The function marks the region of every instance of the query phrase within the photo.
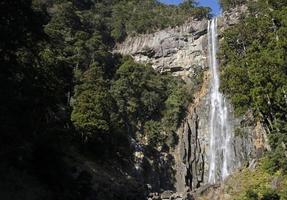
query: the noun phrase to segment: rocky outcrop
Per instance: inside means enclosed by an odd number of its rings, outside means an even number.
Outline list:
[[[210,79],[208,69],[207,53],[208,45],[207,32],[208,20],[204,19],[199,21],[194,19],[187,22],[180,27],[170,28],[151,34],[145,34],[137,36],[129,37],[122,43],[117,45],[114,52],[132,56],[137,61],[143,63],[150,63],[156,71],[163,73],[170,72],[175,76],[180,76],[189,86],[194,84],[196,78],[200,73],[204,73],[203,79],[200,86],[197,85],[198,90],[194,96],[193,102],[189,106],[186,118],[183,121],[177,132],[179,141],[172,153],[174,158],[174,165],[173,169],[175,172],[174,189],[180,193],[182,193],[188,189],[195,190],[200,187],[207,184],[207,177],[209,165],[207,157],[207,153],[209,148],[209,127],[208,127],[210,104]],[[235,137],[233,144],[235,151],[234,170],[244,165],[253,165],[255,159],[259,157],[268,147],[266,140],[266,133],[260,122],[256,121],[253,117],[251,112],[242,117],[235,117],[232,105],[228,102],[228,107],[230,119]],[[223,14],[218,19],[218,24],[219,36],[227,28],[237,23],[242,14],[247,10],[246,6],[241,6]],[[160,197],[155,197],[150,199],[160,199]]]
[[[180,141],[174,153],[176,162],[175,166],[176,176],[176,190],[180,192],[186,190],[186,187],[196,190],[202,186],[207,185],[209,164],[208,159],[209,140],[210,134],[209,124],[210,98],[209,77],[207,73],[206,73],[203,84],[200,91],[194,96],[196,97],[193,104],[189,107],[189,111],[187,116],[178,130],[179,140]],[[235,151],[235,158],[233,161],[233,171],[235,171],[239,168],[245,166],[254,167],[255,161],[257,159],[261,156],[263,152],[269,149],[265,130],[260,122],[255,120],[252,115],[252,113],[247,113],[241,117],[235,117],[232,105],[229,102],[228,106],[230,121],[232,129],[230,130],[235,133],[235,137],[232,143],[232,145]]]
[[[242,16],[247,14],[247,9],[249,8],[245,5],[243,5],[231,9],[223,13],[222,16],[219,17],[219,21],[218,24],[221,30],[221,32],[225,29],[238,23]]]
[[[166,29],[152,34],[148,34],[132,37],[128,37],[125,42],[117,45],[115,52],[127,55],[131,55],[136,61],[144,63],[151,63],[154,69],[162,73],[165,72],[171,72],[175,75],[180,76],[187,82],[190,82],[194,76],[198,74],[198,72],[207,67],[206,58],[206,52],[207,40],[206,36],[207,30],[207,19],[199,21],[195,20],[190,21],[179,27]]]
[[[151,63],[154,69],[160,72],[172,72],[174,75],[182,77],[188,84],[201,70],[207,69],[208,64],[207,61],[207,44],[208,46],[207,32],[208,20],[206,19],[201,20],[191,19],[181,26],[173,28],[169,28],[150,34],[144,34],[136,36],[129,36],[122,44],[117,44],[114,52],[126,55],[130,55],[137,61],[143,63]],[[221,32],[228,27],[237,23],[241,15],[247,10],[247,6],[243,6],[232,9],[230,12],[225,12],[222,16],[218,18],[218,22]]]
[[[186,118],[179,129],[178,128],[179,143],[174,153],[175,157],[176,179],[176,190],[182,192],[188,187],[194,189],[200,186],[204,182],[206,160],[206,151],[205,147],[208,142],[207,130],[201,130],[203,124],[207,124],[208,116],[208,112],[200,112],[201,105],[208,92],[209,82],[209,76],[207,71],[204,75],[204,80],[201,89],[197,93],[193,102],[188,109],[188,114]],[[202,120],[206,120],[205,122]]]

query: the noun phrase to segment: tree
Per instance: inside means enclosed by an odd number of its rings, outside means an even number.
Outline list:
[[[118,107],[118,111],[125,124],[129,134],[133,134],[137,132],[147,135],[148,139],[153,145],[158,141],[163,141],[163,133],[168,134],[176,130],[185,112],[185,108],[187,100],[185,90],[183,87],[183,83],[179,81],[175,78],[169,75],[159,75],[149,66],[135,63],[131,58],[125,58],[122,65],[119,68],[116,73],[116,78],[112,85],[112,93]],[[158,130],[156,132],[155,130],[156,125]]]
[[[271,171],[282,169],[285,170],[286,161],[286,157],[283,152],[286,151],[286,123],[287,118],[286,113],[286,109],[287,105],[285,89],[287,85],[286,60],[286,40],[283,35],[287,34],[286,11],[287,4],[279,1],[280,7],[272,1],[259,1],[248,4],[252,15],[248,16],[230,30],[225,31],[221,54],[223,67],[221,88],[224,93],[228,94],[238,114],[244,114],[248,109],[253,111],[254,115],[266,125],[269,135],[268,135],[270,144],[273,150],[270,156],[270,162],[268,165]],[[256,19],[253,15],[257,15]]]
[[[93,64],[88,70],[84,72],[80,80],[80,84],[76,85],[75,91],[72,114],[71,119],[76,127],[82,135],[84,140],[99,136],[98,134],[108,134],[110,130],[110,110],[112,106],[111,96],[109,95],[109,91],[107,82],[103,78],[103,73],[100,67],[95,64]]]
[[[232,8],[237,7],[235,6],[241,5],[247,2],[246,0],[219,0],[220,4],[224,11],[229,9]]]

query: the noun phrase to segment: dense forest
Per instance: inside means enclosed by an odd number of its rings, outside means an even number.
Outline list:
[[[83,170],[78,175],[72,162],[84,168],[87,159],[111,170],[107,174],[129,168],[134,162],[132,156],[134,140],[141,142],[151,158],[159,150],[171,149],[177,142],[176,131],[186,114],[186,108],[192,100],[192,94],[181,79],[168,73],[159,74],[148,64],[138,64],[130,57],[112,53],[114,46],[129,36],[146,33],[151,33],[169,27],[179,26],[191,18],[199,20],[212,17],[210,8],[198,7],[196,1],[187,0],[177,6],[164,4],[155,0],[0,0],[0,64],[0,122],[0,199],[9,200],[99,199],[143,199],[147,189],[125,174],[126,179],[119,178],[118,182],[112,178],[100,186],[95,186],[103,193],[93,193],[90,170]],[[248,14],[242,17],[239,23],[223,33],[220,46],[221,76],[221,90],[232,102],[239,117],[251,111],[256,119],[261,121],[268,131],[268,138],[272,151],[266,153],[256,173],[265,177],[279,174],[287,180],[287,58],[287,0],[260,0],[256,1],[238,0],[221,0],[220,3],[224,11],[243,4],[248,6]],[[287,191],[267,191],[264,186],[265,182],[260,180],[239,197],[246,199],[287,199]],[[117,185],[131,185],[134,193],[118,191],[116,196],[106,189],[111,182]]]
[[[265,126],[268,131],[268,137],[271,150],[262,161],[262,169],[264,173],[273,174],[279,173],[281,177],[286,176],[287,170],[287,151],[286,147],[287,141],[287,128],[286,124],[287,116],[287,97],[286,93],[287,83],[287,56],[287,42],[286,38],[287,34],[287,2],[284,0],[270,0],[266,1],[248,2],[248,15],[242,19],[240,23],[224,32],[220,55],[222,63],[222,89],[225,94],[228,95],[235,107],[237,115],[241,115],[250,110]],[[262,193],[262,189],[256,186],[247,192],[245,199],[259,199],[258,191]],[[268,193],[264,199],[280,199],[279,195],[272,191]],[[285,200],[287,193],[285,190],[281,197]],[[260,187],[267,183],[261,182]]]
[[[280,159],[274,163],[274,168],[281,167],[286,171],[286,160],[283,160],[284,148],[287,141],[286,134],[286,111],[287,106],[286,91],[287,84],[286,63],[286,36],[287,32],[286,15],[286,1],[270,1],[267,3],[262,1],[249,4],[250,16],[246,17],[242,22],[224,33],[224,42],[221,50],[223,65],[222,89],[225,93],[229,94],[238,114],[245,113],[248,109],[252,109],[256,116],[261,119],[268,128],[271,147],[278,153],[282,154]],[[277,158],[272,155],[273,159]]]
[[[153,32],[160,29],[179,25],[192,17],[199,19],[210,16],[208,8],[196,7],[194,1],[187,1],[177,6],[168,6],[153,0],[103,0],[99,1],[87,0],[5,0],[0,2],[1,21],[0,26],[1,33],[0,60],[1,65],[0,80],[1,103],[0,148],[1,163],[0,168],[0,199],[85,199],[90,195],[90,175],[83,173],[73,178],[69,173],[71,167],[65,158],[77,154],[87,156],[102,162],[106,160],[116,160],[125,164],[131,162],[130,137],[144,142],[151,150],[163,144],[170,138],[169,146],[174,144],[174,132],[182,119],[188,100],[185,87],[182,81],[168,74],[159,76],[149,65],[136,64],[132,58],[113,54],[111,51],[116,42],[120,42],[128,35]]]

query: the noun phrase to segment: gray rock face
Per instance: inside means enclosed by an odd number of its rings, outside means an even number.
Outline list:
[[[225,29],[229,27],[238,23],[242,15],[246,15],[247,13],[247,6],[243,5],[241,6],[239,6],[232,9],[223,13],[224,14],[220,17],[219,18],[219,23],[218,21],[220,28],[221,26],[221,30]]]
[[[208,143],[209,136],[208,135],[208,123],[209,103],[206,99],[209,85],[208,73],[205,73],[204,78],[203,84],[200,91],[196,93],[194,103],[189,106],[188,113],[186,118],[179,129],[178,128],[179,143],[174,153],[175,157],[176,179],[176,191],[183,192],[188,187],[193,190],[201,185],[205,181],[206,169],[207,169],[206,165],[207,161],[206,152],[206,147]]]
[[[175,161],[176,181],[175,186],[177,191],[182,192],[188,187],[194,190],[207,184],[209,166],[207,153],[209,148],[209,142],[210,134],[208,124],[209,126],[210,115],[210,98],[211,92],[209,72],[206,72],[201,88],[195,96],[194,102],[190,105],[187,116],[178,130],[179,143],[174,153],[175,157]],[[260,157],[264,151],[269,150],[267,138],[265,130],[262,124],[254,119],[251,113],[247,113],[241,117],[237,117],[235,116],[233,107],[229,101],[227,104],[232,130],[235,134],[235,138],[232,143],[235,150],[235,158],[232,162],[234,163],[234,170],[246,165],[252,168],[256,162],[254,161]],[[218,19],[219,23],[219,35],[227,28],[237,23],[242,13],[246,11],[246,7],[242,6],[235,9],[228,13],[225,13]],[[205,50],[208,47],[204,46]],[[204,57],[208,57],[206,54]]]
[[[143,34],[138,36],[128,37],[122,44],[117,44],[114,52],[126,55],[130,55],[137,61],[143,63],[150,63],[157,72],[171,72],[176,76],[182,77],[187,83],[191,81],[197,73],[201,70],[207,69],[208,65],[207,60],[207,47],[208,43],[207,38],[207,31],[208,21],[207,19],[199,20],[192,19],[181,26],[174,28],[169,28],[150,34]],[[218,18],[218,24],[221,31],[237,23],[242,13],[244,13],[247,9],[245,5],[234,9],[229,12],[226,12]]]
[[[192,83],[198,74],[204,72],[203,82],[190,105],[188,109],[188,113],[177,132],[179,139],[177,147],[173,150],[175,178],[174,187],[178,192],[183,193],[188,188],[195,190],[201,186],[206,185],[209,165],[207,157],[207,153],[209,146],[209,130],[208,126],[210,105],[210,81],[208,69],[207,48],[208,44],[207,33],[208,20],[192,20],[179,27],[166,29],[152,34],[146,34],[133,37],[128,37],[123,43],[116,46],[114,52],[132,56],[137,61],[143,63],[150,63],[156,71],[161,73],[170,72],[176,76],[180,76],[188,85]],[[251,112],[240,118],[234,116],[232,104],[228,103],[230,120],[233,126],[233,130],[236,136],[233,142],[233,146],[236,152],[236,158],[234,161],[236,168],[246,165],[253,167],[255,160],[268,148],[265,130],[263,126],[253,118]],[[246,6],[241,6],[223,14],[218,19],[218,25],[219,35],[221,35],[222,31],[238,22],[241,14],[247,11]],[[162,197],[158,194],[150,199],[159,199]],[[178,199],[184,199],[181,195]],[[173,198],[172,194],[169,198]]]
[[[187,186],[193,190],[207,184],[209,166],[207,153],[209,146],[209,140],[210,134],[208,125],[210,106],[210,93],[209,80],[208,76],[205,76],[205,80],[201,89],[197,94],[193,104],[189,108],[189,113],[178,130],[179,139],[179,143],[174,153],[176,162],[175,166],[176,176],[176,190],[180,192],[184,191]],[[232,143],[235,150],[235,160],[231,161],[235,164],[233,171],[243,166],[248,166],[253,167],[254,161],[260,157],[265,150],[269,148],[267,144],[266,133],[261,123],[260,122],[256,122],[251,113],[247,113],[244,117],[235,117],[232,105],[229,102],[228,106],[230,121],[233,128],[231,131],[235,131],[235,138]]]
[[[118,44],[114,52],[120,53],[126,55],[131,55],[136,61],[144,63],[151,63],[154,69],[160,72],[172,72],[174,75],[181,76],[184,80],[189,81],[198,71],[207,68],[206,57],[206,52],[207,40],[206,36],[207,30],[207,20],[198,21],[196,20],[192,20],[179,27],[166,29],[152,34],[146,34],[135,37],[129,37],[122,44]]]

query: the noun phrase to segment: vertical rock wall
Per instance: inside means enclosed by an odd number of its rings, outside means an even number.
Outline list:
[[[203,183],[204,183],[207,170],[206,163],[207,165],[206,148],[208,141],[208,128],[203,126],[207,124],[208,114],[209,111],[204,109],[209,105],[202,105],[206,103],[205,99],[207,95],[209,87],[209,76],[207,71],[204,75],[204,80],[201,88],[196,94],[193,103],[189,106],[188,110],[188,114],[182,124],[180,128],[178,129],[179,143],[177,147],[174,152],[175,159],[176,183],[176,190],[180,192],[184,192],[188,188],[194,189],[198,187]]]
[[[162,30],[153,34],[146,34],[133,37],[128,37],[125,42],[116,46],[114,52],[132,56],[138,62],[152,64],[153,68],[160,73],[171,72],[176,76],[180,76],[188,85],[192,85],[198,74],[204,72],[203,80],[196,93],[193,100],[189,106],[187,116],[183,121],[177,132],[179,141],[175,149],[171,152],[174,158],[175,162],[173,166],[175,172],[174,183],[174,187],[177,191],[182,192],[189,188],[193,190],[207,183],[207,179],[209,163],[208,164],[207,153],[209,146],[209,130],[208,126],[210,105],[210,80],[207,61],[207,19],[199,21],[197,20],[192,20],[179,27]],[[228,106],[230,119],[234,132],[236,136],[233,145],[236,154],[234,162],[239,167],[243,165],[248,165],[254,159],[261,155],[266,148],[266,134],[262,125],[253,118],[251,112],[240,118],[234,116],[233,107],[229,102]],[[241,14],[247,10],[244,6],[235,9],[228,13],[224,13],[218,20],[219,28],[221,32],[228,27],[237,23]]]
[[[190,21],[179,27],[165,29],[153,34],[145,34],[135,37],[129,37],[122,44],[118,44],[114,52],[120,53],[126,55],[130,55],[137,61],[143,63],[151,63],[154,69],[159,72],[171,72],[176,76],[181,76],[186,82],[190,82],[193,77],[201,70],[207,67],[206,62],[206,52],[207,41],[206,37],[207,29],[207,19],[201,21],[195,20]]]
[[[174,153],[176,162],[175,166],[176,176],[176,190],[180,192],[186,191],[187,187],[193,190],[203,185],[208,184],[208,171],[209,167],[208,156],[210,130],[208,126],[210,107],[210,90],[208,73],[206,73],[203,84],[200,91],[196,95],[194,103],[189,107],[189,111],[187,116],[178,130],[179,140],[180,141]],[[232,129],[231,129],[235,134],[234,140],[232,141],[232,145],[235,151],[235,159],[230,162],[234,162],[234,171],[240,167],[252,165],[256,159],[260,157],[265,150],[268,149],[266,133],[262,124],[254,119],[251,113],[247,113],[241,117],[235,117],[232,105],[228,103],[230,121]]]

